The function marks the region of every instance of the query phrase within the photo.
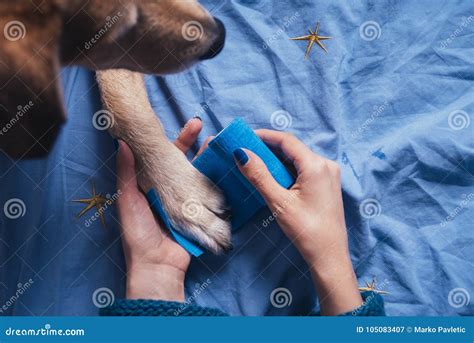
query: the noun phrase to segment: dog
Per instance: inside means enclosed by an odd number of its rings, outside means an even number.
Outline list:
[[[178,72],[201,60],[213,58],[222,50],[225,39],[225,29],[221,21],[211,16],[197,1],[149,0],[17,0],[0,2],[0,25],[4,34],[0,39],[0,149],[12,158],[19,159],[43,157],[49,153],[66,118],[59,81],[59,74],[61,65],[79,65],[97,71],[97,78],[105,110],[112,115],[109,131],[114,137],[122,139],[131,147],[136,159],[138,184],[144,192],[155,188],[174,227],[184,235],[196,241],[213,253],[220,253],[230,248],[230,225],[225,200],[220,190],[209,180],[194,168],[182,153],[166,137],[163,129],[148,100],[142,73],[161,75]],[[190,211],[186,206],[198,207]]]

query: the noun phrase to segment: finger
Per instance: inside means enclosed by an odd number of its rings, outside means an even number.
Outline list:
[[[306,145],[291,134],[271,130],[262,129],[254,131],[269,147],[280,149],[284,155],[286,159],[294,165],[299,173],[306,168],[309,168],[312,163],[314,158],[321,158],[321,157],[313,153]]]
[[[178,137],[174,143],[183,153],[187,153],[187,152],[192,146],[195,142],[202,128],[202,122],[200,117],[194,117],[187,122],[181,131]]]
[[[199,150],[193,159],[193,160],[199,156],[206,148],[207,150],[208,145],[211,140],[215,138],[215,136],[211,136],[207,137],[203,144],[200,148]]]
[[[156,226],[156,221],[149,207],[148,202],[145,196],[138,187],[136,176],[134,154],[124,141],[119,140],[119,149],[117,155],[117,188],[120,192],[116,202],[118,213],[125,242],[132,243],[142,239],[140,237],[150,235],[149,228]]]
[[[122,192],[126,192],[138,188],[137,184],[135,168],[135,161],[133,153],[126,143],[119,139],[119,149],[117,155],[117,189],[121,190]]]
[[[262,160],[255,154],[249,150],[239,148],[234,151],[234,156],[237,165],[240,171],[257,190],[260,193],[272,210],[279,206],[280,201],[284,196],[287,190],[278,184],[271,174]]]

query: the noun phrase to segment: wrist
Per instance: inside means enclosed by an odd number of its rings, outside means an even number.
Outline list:
[[[126,299],[145,299],[171,301],[184,302],[184,286],[185,272],[172,266],[167,265],[147,264],[131,265],[127,272],[126,295]]]
[[[361,305],[363,301],[358,288],[357,280],[349,256],[340,259],[336,264],[321,265],[323,264],[312,265],[311,272],[318,296],[322,315],[336,315],[353,310]]]

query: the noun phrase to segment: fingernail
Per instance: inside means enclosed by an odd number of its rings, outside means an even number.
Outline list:
[[[119,150],[119,141],[117,139],[113,139],[113,141],[115,148],[116,151]]]
[[[233,153],[234,158],[235,158],[241,166],[243,166],[249,161],[249,157],[248,156],[244,150],[240,148],[239,148],[233,151]]]
[[[197,115],[192,118],[193,119],[197,119],[201,121],[202,123],[202,118],[199,116]]]

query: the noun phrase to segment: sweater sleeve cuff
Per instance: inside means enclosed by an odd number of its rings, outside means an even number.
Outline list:
[[[381,295],[376,292],[372,291],[365,291],[361,293],[363,301],[362,305],[348,312],[340,314],[339,316],[385,316],[384,301]],[[309,315],[316,316],[320,316],[320,311],[314,312]]]
[[[376,292],[372,291],[364,291],[366,292],[361,292],[361,294],[363,301],[362,305],[355,309],[351,311],[342,314],[339,316],[385,316],[384,301],[381,295]]]
[[[139,299],[135,300],[121,299],[117,299],[113,304],[104,308],[100,309],[99,314],[102,316],[226,316],[227,314],[217,309],[202,307],[196,305],[178,302]]]

